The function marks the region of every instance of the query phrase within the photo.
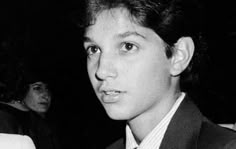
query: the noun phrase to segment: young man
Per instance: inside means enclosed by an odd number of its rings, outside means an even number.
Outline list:
[[[109,149],[158,149],[209,149],[236,148],[236,135],[233,131],[229,131],[212,123],[205,118],[191,101],[187,94],[182,91],[182,86],[187,78],[194,78],[190,72],[191,68],[194,63],[193,54],[199,52],[198,28],[195,27],[200,26],[197,4],[192,0],[111,0],[88,0],[86,10],[84,41],[84,47],[87,53],[87,68],[90,80],[97,96],[110,118],[117,120],[127,120],[126,131],[126,137],[122,138],[110,146]]]

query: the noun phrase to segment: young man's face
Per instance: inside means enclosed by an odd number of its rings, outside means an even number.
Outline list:
[[[139,116],[147,114],[152,111],[157,111],[161,102],[168,98],[171,89],[170,88],[171,81],[170,80],[170,59],[167,58],[165,52],[165,46],[163,40],[152,30],[138,25],[131,21],[127,11],[125,9],[118,8],[108,11],[103,11],[97,16],[95,24],[87,28],[85,36],[84,46],[88,53],[87,66],[88,73],[93,87],[98,98],[104,107],[107,113],[112,119],[129,120]]]

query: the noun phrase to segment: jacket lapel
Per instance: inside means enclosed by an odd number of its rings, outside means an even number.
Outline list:
[[[124,142],[125,138],[126,137],[122,138],[117,141],[105,149],[125,149],[125,140]]]
[[[189,100],[187,96],[185,98],[176,112],[173,117],[168,127],[161,144],[160,149],[196,149],[197,147],[197,141],[202,121],[202,116],[200,112],[196,106],[190,101]]]
[[[180,106],[177,110],[172,119],[168,127],[161,144],[160,149],[197,149],[197,145],[198,137],[202,122],[202,115],[198,109],[189,99],[186,94],[186,96]],[[125,149],[125,137],[119,140],[109,147],[106,149]]]

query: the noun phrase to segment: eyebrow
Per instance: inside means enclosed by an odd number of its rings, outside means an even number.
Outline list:
[[[85,42],[93,42],[91,41],[93,40],[88,37],[84,36],[82,41]]]
[[[135,31],[128,31],[117,35],[118,38],[125,38],[129,36],[138,36],[144,39],[145,39],[147,38],[143,35]]]
[[[121,33],[117,35],[115,35],[119,38],[125,38],[129,36],[138,36],[144,39],[145,39],[147,38],[143,35],[135,31],[130,32],[132,31],[130,31],[126,31],[128,32]],[[84,36],[82,41],[85,42],[92,42],[94,41],[90,38],[86,36]]]

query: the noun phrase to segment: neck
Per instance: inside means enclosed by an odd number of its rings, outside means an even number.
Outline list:
[[[45,118],[46,118],[46,113],[41,113],[39,112],[37,113],[40,117]]]
[[[155,127],[155,126],[159,124],[160,122],[167,114],[171,109],[181,93],[179,92],[175,93],[177,94],[171,94],[173,95],[171,97],[169,93],[167,97],[166,97],[159,101],[157,105],[154,106],[147,111],[146,111],[142,114],[129,121],[128,122],[128,123],[137,142],[138,143],[140,143]]]

